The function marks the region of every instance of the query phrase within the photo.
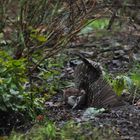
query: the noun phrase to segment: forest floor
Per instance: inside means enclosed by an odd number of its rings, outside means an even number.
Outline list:
[[[132,68],[134,60],[140,62],[140,34],[139,30],[134,30],[134,28],[130,28],[130,31],[127,30],[127,33],[125,30],[118,33],[111,34],[98,39],[93,37],[95,35],[90,35],[89,40],[84,40],[83,38],[78,42],[77,42],[67,50],[68,55],[69,54],[74,51],[79,51],[87,57],[91,59],[99,62],[105,67],[109,70],[109,73],[118,74],[124,74],[128,72],[130,68]],[[100,114],[90,120],[87,121],[94,126],[101,128],[107,126],[113,130],[117,130],[119,137],[116,139],[131,140],[140,140],[140,101],[138,101],[139,97],[133,101],[133,97],[128,100],[126,105],[111,109]],[[47,116],[52,120],[58,122],[58,124],[62,124],[67,121],[72,120],[81,123],[86,121],[82,117],[85,109],[81,110],[73,110],[62,103],[62,93],[58,93],[58,94],[54,96],[51,100],[46,102]],[[77,58],[72,58],[66,66],[64,70],[64,77],[68,79],[73,79],[72,74],[73,76],[74,67],[78,62]]]
[[[132,67],[134,61],[140,62],[140,28],[136,30],[133,27],[125,29],[120,32],[111,33],[108,30],[105,35],[101,37],[94,37],[98,35],[93,34],[95,33],[89,35],[88,39],[81,37],[75,42],[67,49],[66,53],[71,55],[72,51],[79,51],[87,57],[95,61],[100,62],[101,65],[107,69],[108,69],[108,73],[114,74],[114,75],[127,73]],[[58,92],[57,94],[53,96],[50,100],[45,102],[46,110],[46,116],[51,120],[55,122],[60,126],[64,124],[68,121],[73,120],[77,123],[82,123],[87,121],[94,126],[100,128],[109,128],[113,131],[117,131],[118,139],[127,140],[140,140],[140,104],[139,97],[133,101],[133,97],[128,100],[126,105],[114,108],[110,110],[107,110],[91,119],[87,120],[83,119],[83,115],[86,109],[78,110],[73,110],[62,102],[62,92]],[[74,67],[80,62],[75,56],[66,64],[62,74],[62,80],[64,79],[68,81],[73,82],[73,77]],[[12,120],[13,114],[10,116],[4,115],[8,117],[1,119],[0,124],[3,124],[5,120],[3,119],[8,119],[9,116]],[[18,116],[17,117],[19,120]]]

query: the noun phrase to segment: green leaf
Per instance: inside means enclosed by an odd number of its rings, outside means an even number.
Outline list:
[[[138,73],[133,73],[131,76],[132,81],[133,81],[136,86],[140,87],[140,74]]]
[[[85,34],[90,33],[95,30],[105,29],[109,23],[109,19],[105,18],[101,18],[103,19],[98,19],[94,21],[90,20],[87,22],[91,24],[84,23],[88,25],[87,26],[81,30],[79,34]]]
[[[125,82],[123,77],[119,76],[117,76],[115,80],[113,82],[113,87],[118,96],[121,96],[123,89],[124,91],[125,86]]]
[[[2,38],[3,40],[4,34],[3,33],[0,33],[0,42],[1,40]]]
[[[42,35],[30,34],[30,37],[37,40],[41,42],[46,42],[47,41],[46,37]]]
[[[105,18],[106,19],[99,19],[94,21],[89,25],[95,29],[103,29],[109,24],[109,20]]]
[[[133,84],[131,79],[127,76],[123,76],[126,86],[130,89],[131,88]]]
[[[42,42],[46,42],[47,38],[46,40],[45,36],[41,35],[43,36],[39,35],[38,34],[37,39],[38,41]]]
[[[6,84],[10,84],[12,81],[12,77],[8,77],[10,78],[6,79]]]
[[[19,91],[15,91],[14,89],[10,89],[10,93],[13,95],[18,95],[19,93]]]

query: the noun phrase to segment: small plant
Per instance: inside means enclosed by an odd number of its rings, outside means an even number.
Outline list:
[[[110,20],[103,18],[105,19],[99,19],[95,21],[90,20],[87,22],[91,23],[89,24],[84,28],[83,28],[79,34],[84,34],[84,35],[92,32],[96,30],[101,30],[106,29],[107,25],[108,27],[109,21]]]
[[[113,87],[118,96],[122,96],[121,95],[124,89],[130,89],[132,85],[132,81],[129,77],[125,76],[118,76],[113,80],[112,85]]]
[[[131,77],[133,84],[132,88],[130,90],[131,93],[133,93],[133,99],[132,103],[136,103],[135,102],[136,97],[140,98],[140,77],[139,70],[134,73],[131,73],[130,77]]]
[[[39,68],[40,72],[39,71],[37,78],[38,76],[38,80],[39,78],[41,82],[40,81],[40,86],[38,86],[36,90],[38,90],[38,92],[42,92],[46,91],[45,97],[46,95],[46,97],[50,96],[55,93],[61,88],[62,88],[63,84],[63,81],[61,79],[61,72],[64,66],[64,63],[67,58],[66,56],[61,54],[61,55],[58,56],[60,57],[50,58],[46,60],[41,64]]]
[[[4,51],[0,51],[0,68],[1,66],[0,73],[0,110],[3,111],[10,112],[8,111],[20,112],[24,112],[28,110],[28,112],[30,115],[30,117],[35,110],[33,109],[39,110],[43,109],[43,103],[44,103],[42,99],[38,98],[34,95],[34,97],[32,101],[30,95],[31,93],[28,89],[27,91],[26,83],[28,83],[28,79],[26,75],[26,59],[23,59],[15,60]],[[34,108],[31,107],[31,105],[32,103]]]
[[[138,72],[134,73],[131,73],[131,76],[130,76],[134,84],[137,88],[140,88],[140,73]]]
[[[116,77],[115,79],[110,76],[106,74],[105,77],[105,78],[113,88],[117,95],[120,96],[122,95],[124,89],[130,90],[131,89],[133,85],[133,81],[132,80],[129,76],[121,75]]]
[[[0,110],[6,111],[11,110],[16,111],[20,110],[24,110],[26,107],[24,104],[24,89],[23,84],[28,81],[27,80],[25,73],[25,59],[15,60],[11,57],[5,52],[4,51],[0,51],[0,68],[1,66],[0,73]]]
[[[63,127],[59,128],[57,126],[55,123],[47,122],[47,124],[43,125],[34,125],[32,129],[27,133],[26,134],[22,134],[12,133],[9,138],[8,140],[16,140],[14,139],[22,140],[26,139],[41,140],[67,140],[65,139],[74,140],[92,140],[96,139],[97,140],[103,140],[101,139],[108,140],[113,140],[119,137],[116,130],[116,132],[114,132],[110,129],[112,128],[97,128],[93,126],[89,123],[77,124],[75,122],[71,121],[72,122],[67,122]]]
[[[132,97],[133,95],[133,102],[132,100],[133,104],[136,97],[137,96],[135,95],[140,96],[139,92],[140,90],[140,75],[138,71],[138,70],[136,71],[132,71],[131,74],[130,72],[128,76],[124,75],[117,76],[114,80],[111,76],[107,75],[106,74],[105,78],[113,88],[117,95],[120,96],[122,95],[123,91],[124,90],[125,90],[129,92]]]

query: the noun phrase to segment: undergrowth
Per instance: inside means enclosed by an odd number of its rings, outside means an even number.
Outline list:
[[[35,122],[37,116],[39,120],[43,117],[41,116],[45,109],[44,102],[57,92],[65,84],[61,79],[61,72],[64,66],[64,63],[68,58],[63,54],[64,48],[71,46],[71,44],[75,39],[77,34],[88,34],[92,30],[105,29],[110,23],[109,18],[100,19],[105,16],[106,18],[106,8],[97,10],[96,5],[96,0],[88,1],[85,2],[81,0],[75,2],[58,0],[51,1],[47,0],[30,1],[26,0],[17,0],[13,1],[9,0],[0,0],[0,7],[0,57],[0,112],[5,112],[9,113],[11,111],[25,114]],[[69,123],[61,129],[53,123],[47,123],[47,121],[42,125],[36,125],[29,131],[25,134],[10,134],[12,135],[8,138],[12,140],[33,139],[37,140],[48,139],[77,139],[81,140],[88,139],[105,139],[113,138],[112,134],[109,130],[103,134],[102,131],[92,127],[90,125],[82,127],[73,123]],[[127,89],[136,96],[140,89],[140,79],[139,70],[137,69],[136,71],[124,76],[119,76],[113,80],[112,85],[119,97],[123,90]],[[92,131],[88,131],[89,127]],[[105,136],[109,133],[109,137]],[[59,53],[63,55],[58,55]],[[84,137],[84,132],[86,132]],[[110,14],[111,8],[109,12]]]
[[[140,64],[137,62],[135,62],[133,66],[129,71],[129,72],[122,74],[117,74],[117,76],[109,75],[111,74],[106,73],[104,77],[113,88],[117,95],[120,96],[124,94],[122,93],[128,93],[133,99],[132,103],[134,103],[136,98],[139,98],[140,96],[140,71],[139,67],[140,69]]]
[[[58,126],[54,123],[50,123],[46,122],[43,126],[38,124],[36,125],[30,130],[25,134],[15,133],[13,132],[8,139],[9,140],[32,140],[30,139],[35,140],[68,140],[66,139],[71,140],[114,140],[117,138],[119,138],[119,133],[118,135],[117,129],[112,128],[108,126],[98,128],[93,126],[91,125],[93,124],[85,123],[77,124],[72,121],[67,123],[64,126],[60,127],[56,127]]]

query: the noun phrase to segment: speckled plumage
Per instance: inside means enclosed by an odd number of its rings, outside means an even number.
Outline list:
[[[114,107],[122,104],[122,100],[121,102],[120,99],[113,90],[111,86],[108,83],[103,77],[102,71],[99,64],[95,62],[85,58],[82,56],[79,57],[82,59],[83,63],[80,64],[76,67],[74,75],[75,79],[76,88],[85,90],[86,94],[86,100],[85,105],[90,106],[96,107],[99,108],[103,107],[106,108]]]

